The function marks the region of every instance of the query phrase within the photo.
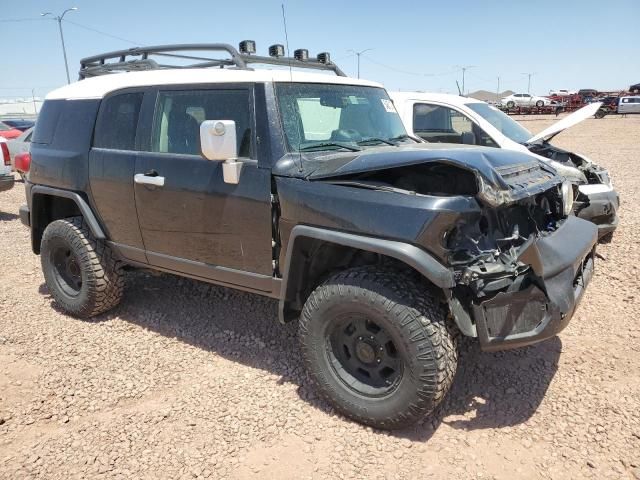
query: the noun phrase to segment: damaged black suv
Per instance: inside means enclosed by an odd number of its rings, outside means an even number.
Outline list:
[[[450,387],[457,365],[456,339],[461,335],[476,338],[485,351],[524,346],[552,337],[567,325],[593,273],[597,226],[571,215],[571,186],[549,166],[527,155],[505,150],[423,143],[408,136],[384,88],[374,83],[345,77],[325,53],[311,60],[303,49],[292,58],[281,57],[280,45],[270,49],[274,56],[256,57],[251,42],[242,42],[240,52],[226,44],[167,46],[114,52],[82,60],[81,78],[91,77],[49,93],[44,104],[31,143],[31,165],[25,181],[28,204],[20,209],[22,221],[30,227],[33,251],[40,255],[46,283],[55,302],[72,316],[92,317],[116,306],[123,294],[125,268],[151,268],[279,299],[280,322],[299,321],[299,337],[305,363],[317,388],[340,412],[363,423],[382,428],[402,428],[435,409]],[[227,52],[230,59],[211,59],[190,68],[171,69],[153,60],[154,54],[201,58],[203,49]],[[251,62],[333,71],[337,76],[288,70],[253,70]]]

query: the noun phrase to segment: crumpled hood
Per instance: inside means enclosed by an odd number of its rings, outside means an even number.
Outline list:
[[[598,110],[602,104],[602,102],[594,102],[576,111],[530,138],[526,143],[532,143],[538,140],[543,139],[548,140],[559,133],[577,124],[594,115]]]
[[[534,185],[553,183],[559,183],[560,179],[549,165],[532,158],[529,154],[502,149],[451,144],[417,144],[404,147],[384,147],[368,149],[357,152],[325,152],[308,155],[288,154],[275,164],[274,174],[311,180],[331,179],[349,176],[366,172],[378,171],[430,162],[439,162],[463,168],[480,175],[487,183],[504,190],[525,189]]]

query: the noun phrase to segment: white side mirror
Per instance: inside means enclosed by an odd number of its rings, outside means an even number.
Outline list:
[[[200,131],[201,149],[205,159],[217,161],[224,161],[223,168],[223,175],[225,183],[238,184],[242,166],[242,162],[237,161],[238,155],[235,122],[231,120],[204,120],[200,126]]]

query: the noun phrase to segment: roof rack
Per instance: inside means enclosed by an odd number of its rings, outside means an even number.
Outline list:
[[[274,45],[269,48],[270,56],[262,56],[254,55],[255,49],[255,41],[242,41],[240,45],[240,52],[231,45],[222,43],[200,44],[177,44],[143,47],[136,47],[129,49],[110,52],[84,58],[80,62],[79,80],[91,77],[122,71],[141,71],[148,70],[223,67],[232,67],[245,70],[253,70],[247,65],[252,64],[262,64],[333,71],[337,76],[346,76],[340,68],[330,61],[330,55],[325,52],[319,54],[316,59],[309,59],[307,50],[295,50],[295,57],[284,57],[284,45]],[[219,59],[175,53],[187,51],[224,52],[230,57]],[[197,61],[186,65],[173,65],[160,63],[150,56]]]

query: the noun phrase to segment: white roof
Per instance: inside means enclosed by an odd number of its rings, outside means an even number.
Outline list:
[[[468,97],[463,97],[458,95],[438,93],[422,92],[403,92],[395,91],[388,94],[395,100],[402,101],[416,100],[421,101],[434,101],[448,104],[456,106],[460,106],[471,103],[486,103],[479,100]]]
[[[52,91],[46,96],[46,100],[55,99],[94,99],[101,98],[113,91],[130,87],[161,85],[191,84],[232,83],[274,82],[296,82],[341,84],[382,87],[381,84],[364,80],[322,73],[311,73],[296,71],[269,69],[251,70],[203,68],[193,69],[154,70],[139,72],[127,72],[108,74],[79,81]]]

